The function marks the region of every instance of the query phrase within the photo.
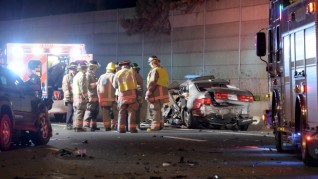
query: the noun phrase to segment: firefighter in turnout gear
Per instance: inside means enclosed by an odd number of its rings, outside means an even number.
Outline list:
[[[150,111],[153,116],[152,122],[151,125],[151,130],[161,130],[164,126],[164,122],[162,114],[162,108],[164,103],[169,103],[168,90],[167,86],[168,88],[169,77],[167,72],[165,68],[161,66],[160,65],[160,61],[158,57],[156,56],[151,56],[148,61],[150,66],[152,68],[148,74],[147,79],[147,89],[145,97],[145,100],[148,101]]]
[[[74,111],[73,106],[73,94],[72,89],[73,83],[73,79],[77,72],[77,66],[76,62],[71,62],[69,66],[67,67],[68,71],[68,74],[64,75],[62,82],[62,88],[64,96],[64,103],[67,108],[66,121],[66,128],[67,130],[71,130],[73,127],[73,115]]]
[[[107,65],[106,69],[106,73],[101,75],[97,83],[97,89],[99,101],[99,103],[101,107],[102,112],[103,124],[105,128],[106,131],[110,131],[112,129],[116,129],[117,124],[118,112],[116,98],[115,94],[116,90],[112,85],[116,69],[115,63],[111,62]],[[110,112],[112,112],[115,119],[111,119],[110,114]]]
[[[87,107],[88,96],[87,92],[88,88],[87,76],[86,78],[87,65],[86,62],[80,62],[78,65],[78,70],[79,72],[74,76],[73,81],[73,105],[74,111],[73,122],[73,126],[75,131],[78,132],[86,131],[83,127],[83,120],[85,112]]]
[[[99,130],[101,129],[97,127],[97,118],[99,111],[99,106],[97,90],[97,81],[96,72],[99,66],[99,64],[97,61],[93,60],[89,62],[88,72],[86,74],[88,85],[88,99],[86,111],[84,117],[84,127],[86,128],[90,128],[91,130],[92,131]]]
[[[137,111],[136,112],[136,123],[138,128],[140,128],[141,114],[141,110],[143,102],[143,79],[141,75],[139,74],[140,68],[137,63],[133,63],[132,65],[131,63],[131,68],[136,72],[135,75],[135,76],[137,83],[137,101],[139,105],[139,107]]]
[[[137,82],[135,76],[135,71],[130,68],[130,62],[126,61],[123,61],[118,64],[121,68],[115,75],[113,83],[113,87],[117,89],[118,89],[118,108],[119,112],[118,119],[118,132],[122,133],[126,133],[126,128],[125,123],[127,114],[128,112],[128,131],[132,133],[136,133],[137,132],[136,125],[136,119],[135,115],[137,110],[139,106],[137,100],[137,96],[136,92],[137,86]]]

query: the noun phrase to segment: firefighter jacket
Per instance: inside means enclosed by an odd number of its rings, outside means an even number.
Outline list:
[[[137,82],[137,94],[138,102],[141,102],[142,101],[143,89],[143,80],[142,76],[138,73],[135,73],[135,77]]]
[[[80,71],[74,76],[73,81],[73,90],[72,88],[73,94],[73,105],[76,106],[80,105],[87,102],[88,99],[87,98],[88,84],[85,72]]]
[[[160,66],[158,67],[152,68],[148,74],[147,79],[147,91],[146,95],[150,100],[150,98],[153,100],[163,100],[164,103],[169,102],[168,91],[168,85],[169,77],[167,72],[166,69]]]
[[[97,84],[97,90],[98,94],[99,102],[102,107],[105,106],[112,106],[112,103],[116,101],[116,98],[115,93],[116,89],[112,85],[114,77],[115,74],[113,73],[107,72],[99,77]]]
[[[70,73],[65,75],[64,76],[62,82],[62,88],[64,95],[64,99],[62,99],[66,102],[73,102],[73,93],[72,89],[73,83],[73,79],[74,77],[72,73]]]
[[[87,79],[88,83],[88,102],[96,102],[98,101],[97,86],[97,78],[93,71],[88,71],[86,74]]]
[[[128,104],[135,103],[137,99],[136,91],[137,87],[137,82],[135,77],[135,73],[137,73],[132,69],[127,68],[123,68],[115,74],[113,83],[113,87],[117,89],[118,89],[118,103],[123,104]]]

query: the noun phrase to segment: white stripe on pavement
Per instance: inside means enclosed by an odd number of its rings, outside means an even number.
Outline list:
[[[188,138],[179,137],[169,136],[163,136],[164,138],[168,138],[182,140],[192,141],[201,142],[206,142],[207,140],[194,139]]]

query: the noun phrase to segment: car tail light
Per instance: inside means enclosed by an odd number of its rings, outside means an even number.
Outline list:
[[[239,101],[249,102],[253,102],[254,101],[253,96],[239,95],[238,97]]]
[[[200,99],[196,99],[194,102],[193,108],[195,109],[200,108],[200,107],[202,104],[206,105],[210,105],[211,103],[211,99],[209,98],[202,98]]]
[[[227,93],[216,92],[215,91],[214,96],[215,99],[219,99],[226,100],[228,98],[228,94]]]

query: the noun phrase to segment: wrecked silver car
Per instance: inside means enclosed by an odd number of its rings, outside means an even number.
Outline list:
[[[212,128],[219,129],[223,128],[241,130],[246,131],[253,121],[251,116],[249,116],[249,110],[250,104],[254,101],[252,93],[246,90],[242,90],[236,87],[230,85],[229,81],[221,79],[215,79],[214,76],[188,76],[189,79],[182,83],[174,82],[169,85],[169,97],[170,103],[164,106],[164,113],[165,123],[171,125],[183,125],[189,128],[196,128],[200,126],[208,128]]]

